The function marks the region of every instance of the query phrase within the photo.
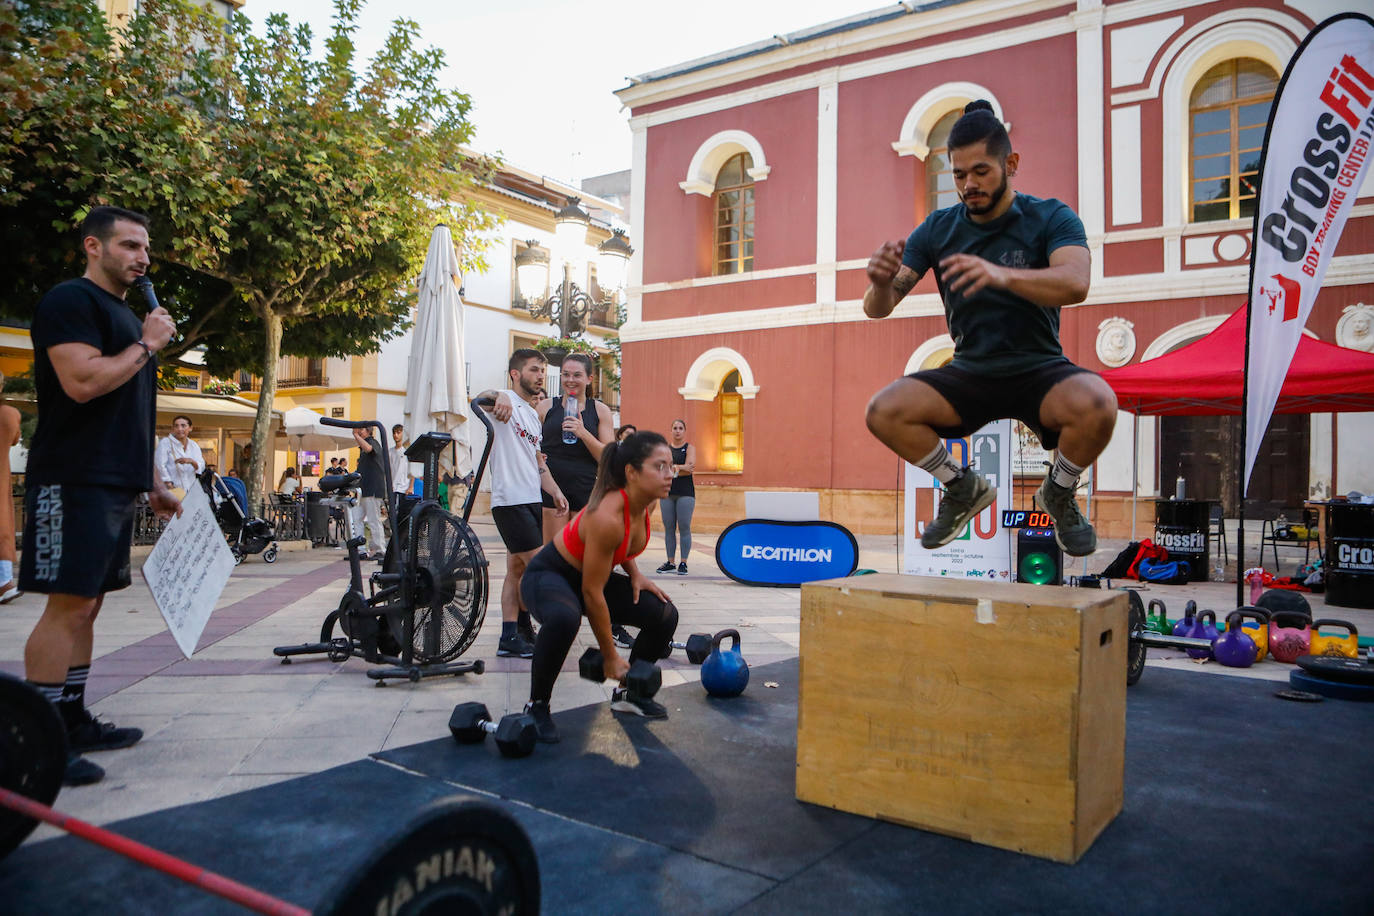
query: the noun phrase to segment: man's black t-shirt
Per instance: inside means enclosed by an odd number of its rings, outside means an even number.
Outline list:
[[[1083,225],[1073,211],[1060,201],[1017,193],[1006,213],[989,223],[973,223],[962,203],[933,212],[909,235],[902,262],[919,276],[934,268],[955,349],[952,366],[982,375],[1008,375],[1065,360],[1059,339],[1059,307],[1041,307],[1009,291],[984,288],[970,298],[947,288],[939,264],[943,257],[965,252],[1010,268],[1046,269],[1052,252],[1063,246],[1088,247]]]
[[[375,437],[368,436],[366,440],[372,447],[372,451],[368,452],[360,449],[360,458],[356,469],[361,476],[360,485],[361,495],[365,497],[385,497],[387,492],[382,461],[382,450]]]
[[[144,490],[152,489],[157,378],[156,359],[145,362],[133,377],[112,391],[82,404],[71,399],[62,388],[47,351],[52,346],[75,342],[90,344],[104,356],[119,354],[142,337],[142,321],[125,302],[84,277],[58,284],[40,301],[31,328],[39,418],[28,460],[26,479],[33,484],[99,485]]]

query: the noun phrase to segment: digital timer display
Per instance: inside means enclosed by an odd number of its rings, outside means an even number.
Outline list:
[[[1047,512],[1024,510],[1009,510],[1003,510],[1001,523],[1003,528],[1049,528],[1053,526],[1053,518]]]

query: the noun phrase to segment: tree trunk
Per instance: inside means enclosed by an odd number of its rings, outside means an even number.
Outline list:
[[[268,454],[272,444],[269,440],[272,407],[275,397],[283,324],[281,316],[269,309],[263,319],[265,334],[264,365],[257,409],[254,422],[251,440],[252,453],[246,485],[249,505],[253,507],[253,513],[261,516],[265,508],[263,498],[268,489],[264,482]]]

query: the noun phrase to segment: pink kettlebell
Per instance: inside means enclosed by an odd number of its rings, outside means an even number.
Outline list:
[[[1291,612],[1277,612],[1271,617],[1269,628],[1269,652],[1277,661],[1289,664],[1295,663],[1298,657],[1309,653],[1311,629],[1311,618],[1302,614]],[[1297,626],[1280,625],[1282,620],[1297,624]]]

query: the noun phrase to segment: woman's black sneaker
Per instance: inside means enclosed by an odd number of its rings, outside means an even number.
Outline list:
[[[616,624],[612,626],[612,635],[615,642],[619,647],[629,649],[633,648],[635,638],[621,625]]]
[[[560,737],[557,728],[552,719],[551,712],[547,701],[528,701],[523,711],[534,719],[538,741],[545,743],[559,743]]]
[[[93,784],[101,781],[105,775],[104,769],[98,765],[76,754],[71,754],[68,758],[62,784],[68,786],[81,786]]]
[[[672,560],[668,560],[655,570],[658,573],[669,573],[674,571],[676,567]]]
[[[628,713],[648,718],[665,719],[669,716],[666,707],[647,697],[641,697],[628,688],[614,688],[612,694],[611,709],[616,712]]]

